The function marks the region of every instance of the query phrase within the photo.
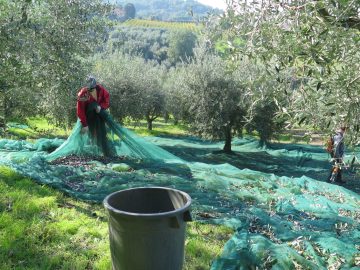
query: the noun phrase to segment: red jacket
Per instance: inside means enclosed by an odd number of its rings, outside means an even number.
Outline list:
[[[87,87],[82,88],[78,93],[77,102],[77,115],[81,122],[84,128],[85,127],[89,124],[87,124],[86,113],[86,108],[88,104],[93,102],[97,102],[99,106],[103,109],[108,109],[110,105],[109,103],[110,97],[109,92],[102,86],[98,84],[96,86],[97,100],[95,100],[89,92]]]

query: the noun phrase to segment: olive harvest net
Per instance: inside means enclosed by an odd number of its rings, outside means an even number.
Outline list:
[[[349,181],[343,186],[326,182],[330,167],[328,154],[319,146],[288,144],[274,144],[266,148],[259,148],[257,139],[249,138],[234,139],[233,144],[234,155],[221,153],[222,142],[210,142],[191,137],[153,137],[141,138],[129,130],[116,123],[106,111],[102,111],[101,116],[105,123],[105,132],[97,133],[99,127],[86,134],[81,134],[81,123],[77,122],[68,140],[42,138],[32,143],[23,141],[0,139],[0,164],[9,166],[21,174],[30,177],[40,183],[49,185],[79,199],[100,202],[110,193],[127,188],[150,186],[159,186],[175,188],[188,193],[193,198],[192,213],[194,219],[233,227],[235,232],[231,239],[227,242],[221,255],[212,262],[211,270],[260,269],[360,269],[360,183],[357,175],[350,170],[345,171],[343,177]]]

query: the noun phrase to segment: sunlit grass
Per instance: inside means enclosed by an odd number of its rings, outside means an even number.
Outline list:
[[[8,128],[7,132],[13,137],[16,139],[22,139],[38,137],[38,134],[34,133],[35,132],[30,129],[12,128]]]
[[[141,136],[184,136],[189,134],[189,128],[188,126],[183,124],[179,124],[175,125],[170,121],[166,122],[161,118],[153,122],[153,128],[152,130],[148,130],[147,126],[147,122],[144,120],[135,122],[131,122],[131,121],[125,123],[125,127],[129,128],[137,134]]]
[[[233,230],[228,228],[224,226],[217,226],[206,224],[194,222],[193,223],[189,223],[187,231],[186,250],[185,260],[186,262],[184,269],[189,270],[205,270],[210,269],[211,264],[214,259],[221,254],[223,247],[225,243],[233,234]]]
[[[1,166],[0,171],[0,224],[0,270],[13,269],[110,269],[111,265],[108,234],[108,225],[105,210],[101,204],[88,203],[70,198],[55,190],[46,186],[37,184],[30,179],[21,176],[15,173],[7,167]],[[215,257],[220,254],[222,248],[233,232],[228,227],[190,222],[188,226],[185,248],[186,259],[184,269],[208,269]]]
[[[67,130],[56,126],[48,122],[45,118],[39,117],[31,117],[26,119],[26,123],[24,124],[28,127],[17,128],[19,127],[12,127],[8,128],[7,132],[10,138],[15,139],[35,139],[43,137],[52,138],[58,137],[65,138],[71,134],[71,130]],[[138,122],[128,121],[125,123],[125,127],[133,131],[140,136],[184,136],[189,134],[189,127],[184,124],[179,124],[175,125],[170,121],[166,122],[161,118],[153,122],[153,130],[148,130],[146,121],[136,121]]]
[[[41,117],[31,117],[26,119],[28,125],[34,130],[41,134],[41,133],[50,134],[54,136],[67,136],[70,134],[71,130],[67,130],[56,126],[55,125],[48,122],[45,118]]]
[[[20,122],[14,121],[15,125],[10,125],[7,130],[6,137],[13,139],[23,139],[21,140],[30,139],[36,139],[42,137],[54,138],[55,137],[61,137],[65,138],[70,134],[71,130],[67,130],[50,123],[46,119],[42,117],[30,117],[25,119],[25,121],[18,121]]]
[[[4,196],[0,196],[0,241],[1,245],[0,252],[0,269],[88,269],[88,265],[102,265],[101,269],[110,269],[110,256],[107,248],[108,244],[107,224],[104,220],[105,214],[101,205],[93,205],[66,197],[59,192],[55,191],[48,187],[36,184],[32,180],[22,177],[5,167],[0,167],[0,191]],[[103,215],[99,217],[95,213],[100,210]]]

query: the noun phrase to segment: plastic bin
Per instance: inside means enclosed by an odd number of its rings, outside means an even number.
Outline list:
[[[159,187],[146,187],[123,190],[113,193],[107,196],[104,200],[104,206],[108,210],[109,218],[109,226],[110,246],[113,270],[181,270],[183,265],[184,257],[184,249],[186,222],[191,220],[190,210],[191,200],[190,196],[184,192],[174,189]]]

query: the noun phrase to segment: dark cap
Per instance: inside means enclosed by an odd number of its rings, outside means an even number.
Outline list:
[[[86,83],[89,90],[96,88],[96,80],[93,76],[89,76],[87,79],[87,83]]]

